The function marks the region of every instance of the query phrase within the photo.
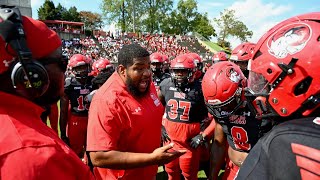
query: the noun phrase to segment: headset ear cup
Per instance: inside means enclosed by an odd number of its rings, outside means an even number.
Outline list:
[[[21,63],[17,62],[13,67],[11,74],[11,78],[13,87],[14,87],[19,94],[28,98],[33,99],[39,97],[44,94],[47,90],[49,86],[49,79],[48,74],[46,70],[43,66],[43,65],[35,61],[30,62],[24,63],[24,68],[23,68]],[[29,82],[27,77],[23,69],[25,69],[27,74],[29,74],[30,82]]]

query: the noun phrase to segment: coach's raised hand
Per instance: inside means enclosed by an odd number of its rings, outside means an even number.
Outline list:
[[[177,158],[186,153],[186,150],[176,150],[172,149],[174,145],[174,143],[171,143],[169,144],[159,148],[155,149],[151,155],[152,157],[153,155],[154,160],[158,165],[162,165],[172,161],[173,160]]]

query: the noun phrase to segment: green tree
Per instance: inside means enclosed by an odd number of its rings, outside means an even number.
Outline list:
[[[66,15],[66,13],[68,13],[67,9],[64,7],[59,3],[56,8],[56,19],[59,20],[64,20],[64,18]]]
[[[129,20],[128,22],[130,22],[132,12],[128,11],[129,10],[128,7],[130,5],[130,1],[128,0],[103,0],[102,4],[102,8],[103,14],[105,17],[108,23],[111,23],[116,22],[121,28],[123,32],[127,30],[127,24],[127,20]]]
[[[226,9],[222,12],[220,12],[220,18],[216,18],[214,19],[215,23],[219,26],[220,32],[218,38],[218,44],[223,47],[230,47],[230,43],[225,40],[229,37],[232,36],[239,38],[242,42],[247,41],[247,39],[252,37],[253,33],[252,31],[248,30],[248,29],[244,23],[239,20],[235,16],[235,11],[233,10],[228,10]]]
[[[179,21],[178,23],[177,18],[177,11],[175,10],[170,13],[170,14],[165,16],[163,20],[163,23],[160,25],[162,32],[170,34],[176,34],[180,29],[178,30]]]
[[[85,27],[89,28],[89,29],[93,30],[97,28],[101,28],[103,25],[103,23],[101,15],[97,13],[93,13],[89,11],[80,11],[80,16],[81,22],[85,23]]]
[[[143,21],[144,26],[146,31],[149,32],[153,33],[159,31],[161,26],[165,21],[165,17],[169,15],[169,13],[172,9],[173,5],[173,1],[171,0],[143,0],[143,4],[145,7],[145,15]]]
[[[44,4],[37,10],[38,14],[38,18],[41,20],[53,20],[57,19],[56,13],[56,9],[54,3],[50,0],[45,0]]]
[[[173,10],[170,14],[170,15],[166,17],[164,21],[167,24],[163,24],[162,27],[163,32],[168,32],[166,33],[173,32],[179,34],[184,34],[193,31],[196,24],[197,18],[198,16],[199,18],[199,14],[197,11],[197,4],[196,0],[179,0],[177,7],[177,9]]]
[[[130,31],[134,32],[141,31],[145,28],[145,25],[143,23],[143,18],[141,17],[145,16],[147,10],[146,9],[145,3],[144,1],[146,0],[127,0],[125,10],[126,13],[127,11],[126,26],[126,31]]]
[[[68,11],[65,15],[64,20],[68,21],[81,22],[81,20],[79,12],[78,12],[76,7],[75,6],[71,6],[73,7],[70,7]]]
[[[211,24],[210,24],[207,13],[203,13],[205,14],[199,14],[196,19],[195,22],[195,24],[194,31],[200,34],[204,37],[208,39],[210,39],[210,36],[216,36],[215,30]]]

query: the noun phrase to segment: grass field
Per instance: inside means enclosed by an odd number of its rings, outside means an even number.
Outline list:
[[[167,174],[163,171],[163,167],[161,166],[159,166],[158,171],[158,173],[156,179],[159,180],[167,180],[168,178]],[[198,172],[198,179],[201,180],[206,180],[207,178],[204,171],[202,170]],[[218,179],[218,180],[222,180],[223,174],[224,174],[224,170],[222,170],[219,172]]]
[[[158,173],[156,179],[159,180],[167,180],[168,178],[167,174],[165,173],[162,166],[159,166],[158,169]],[[199,180],[203,180],[207,179],[204,171],[202,170],[198,172],[198,178]]]
[[[219,51],[225,51],[225,52],[230,54],[231,52],[228,51],[224,49],[215,43],[210,41],[204,41],[202,42],[211,48],[218,52]]]

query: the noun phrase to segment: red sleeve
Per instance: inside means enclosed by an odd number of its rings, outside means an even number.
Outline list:
[[[204,131],[203,133],[207,135],[206,136],[210,138],[210,140],[214,132],[215,128],[215,123],[216,125],[214,118],[211,116],[206,117],[212,119],[209,121],[211,121],[209,125]]]
[[[105,98],[94,98],[90,106],[88,123],[87,134],[87,151],[99,151],[118,150],[118,142],[120,135],[121,130],[123,126],[121,122],[121,115],[119,114],[120,110],[119,111],[120,106],[117,105],[117,100],[111,101],[114,103],[106,102]]]
[[[90,170],[75,154],[71,152],[67,152],[62,149],[58,147],[46,146],[41,147],[30,147],[24,148],[0,157],[1,168],[0,169],[0,179],[6,180],[7,179],[29,179],[27,180],[39,179],[54,180],[58,179],[79,180],[93,180],[94,178]]]

